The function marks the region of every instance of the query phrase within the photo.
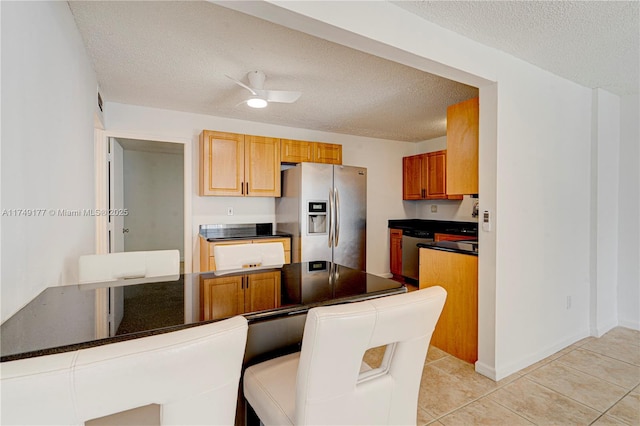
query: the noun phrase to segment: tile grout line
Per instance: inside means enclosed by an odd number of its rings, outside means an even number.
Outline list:
[[[573,365],[558,359],[558,361],[560,364],[580,373],[587,375],[593,378],[601,380],[611,385],[618,387],[627,391],[626,387],[608,380],[604,378],[596,376],[587,371],[582,370],[574,367]],[[629,392],[633,390],[640,382],[640,381],[635,384],[631,386]],[[628,364],[631,366],[636,366],[632,364]]]
[[[628,424],[626,421],[616,416],[611,414],[607,414],[613,407],[619,403],[633,392],[634,391],[632,390],[636,388],[635,387],[630,390],[617,401],[606,410],[602,414],[599,418],[605,415],[608,415],[622,422],[623,423]]]
[[[552,392],[559,395],[564,397],[574,402],[598,413],[599,413],[599,417],[608,411],[611,407],[610,407],[606,410],[602,412],[599,409],[589,406],[582,402],[578,401],[570,396],[555,390],[543,384],[539,383],[533,379],[527,378],[527,380]]]

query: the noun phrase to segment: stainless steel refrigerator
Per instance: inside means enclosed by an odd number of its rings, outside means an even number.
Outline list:
[[[328,261],[360,270],[366,270],[366,204],[367,172],[366,168],[349,166],[309,163],[301,163],[282,172],[282,196],[276,199],[276,230],[292,234],[292,262]]]

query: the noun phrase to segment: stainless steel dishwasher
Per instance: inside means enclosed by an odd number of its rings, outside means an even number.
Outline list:
[[[403,230],[402,243],[402,276],[418,281],[419,277],[419,249],[416,244],[425,243],[430,243],[434,242],[434,236],[433,232],[420,230]]]

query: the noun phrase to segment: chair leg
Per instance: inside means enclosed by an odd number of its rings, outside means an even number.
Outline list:
[[[245,411],[244,409],[245,425],[243,426],[263,426],[263,424],[253,409],[247,401],[246,400],[244,401]]]

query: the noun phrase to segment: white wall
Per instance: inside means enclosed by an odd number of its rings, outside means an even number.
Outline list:
[[[124,236],[125,251],[136,251],[180,249],[181,259],[184,259],[184,240],[183,236],[184,220],[183,202],[184,198],[184,162],[182,154],[143,151],[124,149],[124,206],[128,211],[128,215],[124,217],[124,227],[129,230]]]
[[[619,172],[619,209],[618,232],[619,237],[618,254],[618,286],[617,291],[618,319],[620,325],[640,330],[640,166],[640,123],[638,119],[640,115],[640,102],[638,94],[621,98],[621,126]]]
[[[589,334],[589,259],[590,180],[591,90],[565,80],[518,60],[512,60],[505,63],[498,78],[498,94],[496,198],[493,227],[496,239],[496,362],[496,377],[503,377],[555,352]],[[571,307],[567,309],[567,297],[571,297]]]
[[[90,209],[94,207],[93,128],[97,81],[69,8],[66,2],[2,2],[1,26],[2,36],[2,148],[2,209],[45,209],[44,217],[2,216],[1,283],[1,305],[3,321],[29,301],[45,287],[76,281],[78,255],[94,252],[94,223],[92,217],[65,217],[56,215],[55,209]]]
[[[619,97],[597,88],[593,93],[592,116],[592,166],[591,182],[593,197],[591,205],[591,225],[592,229],[591,244],[591,333],[599,337],[618,324],[617,311],[618,250],[618,217],[620,142],[620,102]]]
[[[402,187],[402,157],[413,153],[414,144],[301,129],[195,114],[113,103],[107,103],[105,107],[105,123],[107,131],[139,134],[141,139],[153,139],[153,135],[158,135],[158,139],[173,137],[192,140],[193,164],[192,212],[193,218],[191,233],[194,237],[194,270],[199,270],[199,245],[197,237],[200,224],[239,223],[273,223],[275,219],[275,199],[271,197],[202,197],[197,195],[198,169],[198,136],[203,129],[305,140],[311,140],[343,144],[343,164],[360,166],[368,168],[367,270],[375,274],[387,274],[389,270],[389,251],[388,220],[413,217],[414,211],[407,212],[401,199]],[[234,207],[234,216],[227,216],[227,207]]]
[[[339,2],[327,8],[316,2],[280,2],[276,4],[263,4],[257,13],[271,20],[417,68],[479,87],[481,99],[480,122],[480,180],[481,208],[492,212],[493,220],[491,232],[481,231],[479,237],[483,253],[479,258],[480,324],[480,358],[475,368],[490,376],[499,379],[548,355],[589,334],[590,262],[589,256],[590,230],[590,178],[591,90],[556,76],[504,53],[490,48],[420,19],[386,2]],[[483,93],[491,93],[492,102],[483,103]],[[572,296],[571,309],[566,308],[566,296]]]

